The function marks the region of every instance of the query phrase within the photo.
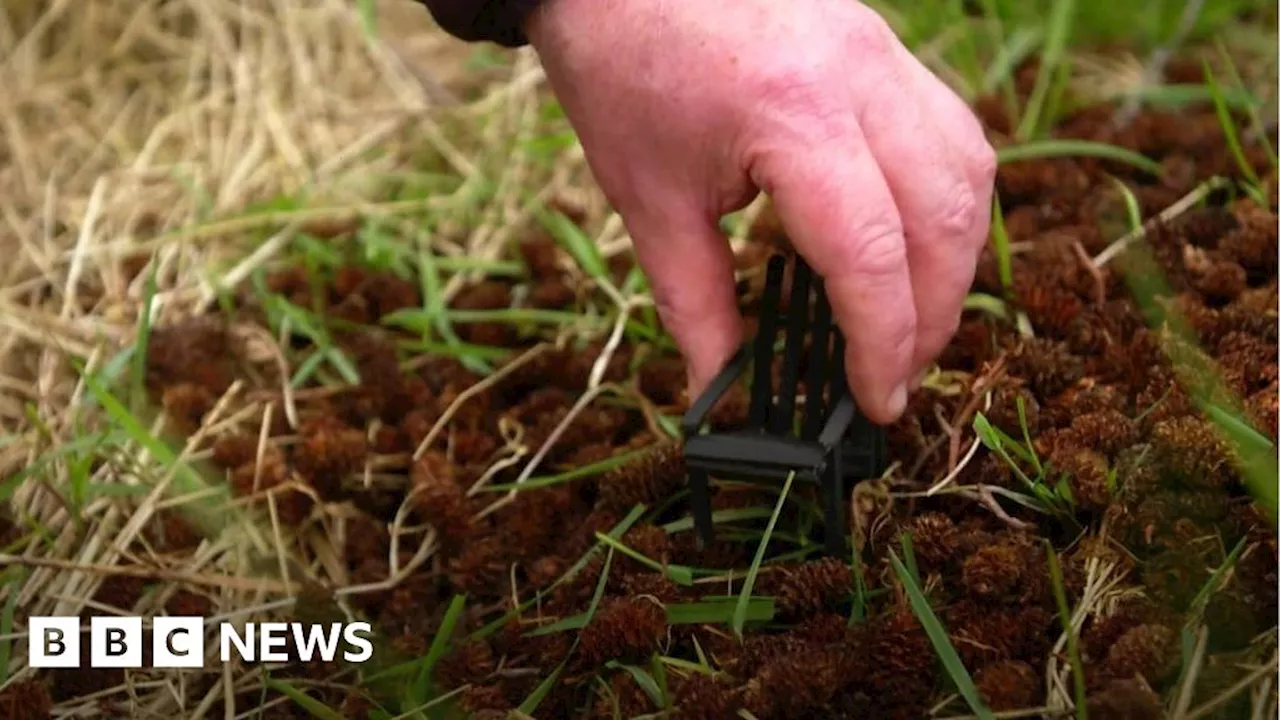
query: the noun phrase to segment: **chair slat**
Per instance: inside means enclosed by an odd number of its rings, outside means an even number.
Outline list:
[[[754,350],[754,371],[749,412],[749,425],[762,430],[766,422],[768,409],[773,395],[771,372],[773,350],[776,334],[777,317],[781,296],[783,275],[785,270],[785,258],[774,255],[767,264],[766,281]]]
[[[823,398],[826,388],[824,374],[827,368],[830,341],[831,319],[831,310],[822,279],[815,275],[813,279],[816,294],[814,323],[811,332],[811,342],[809,364],[806,381],[805,416],[803,426],[803,440],[816,440],[823,424],[825,403]]]
[[[847,376],[845,362],[845,346],[846,342],[844,337],[837,327],[835,331],[835,339],[832,345],[831,358],[832,368],[830,374],[830,406],[834,406],[840,396],[848,390]]]
[[[787,315],[787,325],[784,349],[784,362],[775,410],[770,417],[771,431],[776,434],[789,434],[794,422],[795,403],[798,389],[799,365],[803,352],[806,329],[808,324],[811,273],[808,264],[797,254],[794,258],[791,294]]]

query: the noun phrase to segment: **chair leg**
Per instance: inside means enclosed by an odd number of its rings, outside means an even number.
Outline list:
[[[831,455],[830,461],[824,471],[822,480],[825,523],[825,542],[827,553],[837,557],[844,557],[847,551],[845,510],[844,505],[844,480],[841,453],[838,446]]]
[[[691,468],[687,470],[691,494],[691,506],[698,543],[698,548],[701,549],[710,544],[714,538],[708,474],[703,470]]]

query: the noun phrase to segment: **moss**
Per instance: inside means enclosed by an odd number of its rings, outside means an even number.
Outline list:
[[[466,543],[458,553],[448,561],[448,577],[450,582],[456,589],[469,595],[480,595],[498,592],[509,585],[508,572],[509,565],[518,550],[506,543],[499,537],[491,535]]]
[[[452,468],[444,457],[434,452],[427,452],[413,465],[410,475],[411,485],[414,489],[414,503],[422,517],[437,528],[442,542],[447,547],[453,547],[461,543],[473,527],[472,514],[463,488],[455,481]]]
[[[363,467],[368,450],[365,433],[342,423],[331,417],[322,417],[307,421],[298,429],[303,442],[292,454],[295,466],[317,489],[324,498],[335,500],[341,497],[343,480]]]
[[[577,293],[573,287],[561,279],[550,279],[537,282],[530,290],[527,300],[529,306],[534,308],[555,310],[566,309],[573,305],[577,298]]]
[[[598,691],[595,706],[595,716],[601,718],[612,718],[617,717],[630,718],[639,717],[654,712],[653,702],[631,673],[624,670],[617,670],[610,674],[608,680],[609,692]]]
[[[1208,489],[1222,488],[1234,480],[1234,464],[1236,460],[1234,453],[1216,429],[1207,422],[1191,416],[1183,416],[1158,422],[1152,431],[1152,446],[1164,470],[1188,485]]]
[[[1087,703],[1089,718],[1099,720],[1164,720],[1165,714],[1161,698],[1148,685],[1138,678],[1127,678],[1112,681],[1101,691],[1090,696]]]
[[[684,679],[677,678],[674,682],[674,691],[675,707],[672,720],[718,720],[736,717],[735,706],[738,704],[730,687],[701,672],[690,672]]]
[[[1021,547],[1005,544],[984,547],[964,560],[962,580],[963,586],[970,592],[978,596],[1004,596],[1011,592],[1019,583],[1025,556]]]
[[[920,567],[927,571],[940,569],[955,560],[958,554],[958,530],[950,517],[938,512],[927,512],[912,518],[904,529],[911,537],[912,547],[916,560]]]
[[[238,467],[231,476],[231,484],[236,494],[242,497],[259,497],[265,505],[267,492],[273,494],[276,509],[281,521],[287,525],[299,525],[309,514],[314,503],[310,496],[294,486],[281,487],[295,480],[292,471],[279,449],[272,449],[259,463],[249,462]]]
[[[759,595],[774,596],[780,620],[811,615],[833,607],[850,596],[853,585],[853,574],[849,563],[839,558],[826,558],[802,563],[778,565],[769,574],[760,576],[757,587]]]
[[[1168,627],[1155,624],[1144,624],[1133,628],[1118,637],[1108,652],[1105,664],[1108,673],[1119,679],[1130,679],[1140,675],[1146,682],[1154,686],[1169,678],[1177,670],[1178,662],[1177,633]]]
[[[597,508],[623,514],[639,503],[650,505],[665,499],[684,483],[685,473],[682,447],[674,443],[665,443],[659,447],[646,453],[639,458],[608,471],[600,478]]]
[[[978,601],[962,601],[946,609],[943,620],[953,644],[966,667],[977,668],[989,663],[1007,660],[1037,661],[1050,646],[1055,615],[1042,607],[1032,606],[993,607]]]
[[[1031,389],[1042,402],[1050,400],[1067,389],[1083,376],[1084,368],[1079,358],[1071,354],[1065,343],[1038,338],[1022,341],[1010,356],[1009,365],[1010,372],[1025,378]]]
[[[1071,427],[1080,443],[1084,446],[1109,457],[1114,457],[1120,451],[1133,445],[1139,439],[1136,424],[1127,416],[1115,409],[1101,409],[1090,412],[1085,412],[1076,416],[1071,423]]]
[[[996,712],[1020,710],[1039,706],[1043,692],[1043,677],[1030,664],[1020,661],[1000,661],[978,669],[974,676],[974,682],[988,708]]]
[[[579,637],[579,648],[576,662],[583,668],[596,668],[610,660],[644,660],[657,649],[667,630],[666,617],[663,608],[651,600],[643,598],[622,598],[608,600],[600,606],[590,624],[585,627]]]
[[[213,408],[217,400],[216,396],[208,389],[195,383],[185,382],[167,387],[163,392],[161,402],[166,414],[179,430],[185,433],[192,433],[201,426],[204,418]]]
[[[1110,467],[1106,457],[1101,453],[1086,446],[1057,452],[1050,458],[1052,465],[1055,469],[1068,475],[1072,497],[1076,504],[1083,509],[1096,511],[1105,509],[1110,504],[1112,497],[1108,475]]]

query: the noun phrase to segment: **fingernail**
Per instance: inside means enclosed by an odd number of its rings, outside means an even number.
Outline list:
[[[888,404],[888,410],[890,415],[896,420],[905,410],[907,404],[908,388],[905,383],[897,386],[889,397]]]

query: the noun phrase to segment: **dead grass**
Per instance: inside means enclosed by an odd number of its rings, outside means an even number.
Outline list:
[[[302,582],[346,583],[329,539],[342,520],[335,510],[295,537],[276,521],[256,524],[199,482],[183,485],[203,458],[190,452],[204,435],[255,426],[267,415],[284,411],[230,390],[172,463],[145,442],[169,434],[161,419],[132,428],[104,462],[83,467],[61,449],[94,433],[120,429],[83,404],[96,396],[73,362],[97,373],[135,340],[148,307],[150,325],[174,322],[213,306],[221,290],[240,284],[256,268],[286,253],[295,235],[375,217],[444,255],[492,258],[535,201],[557,198],[583,208],[611,240],[620,237],[620,224],[605,222],[603,200],[584,190],[582,157],[571,150],[541,164],[522,149],[534,130],[545,88],[530,50],[474,66],[475,50],[441,34],[423,7],[409,0],[378,2],[378,28],[367,34],[356,6],[341,0],[74,0],[49,3],[6,3],[0,10],[0,253],[0,477],[7,478],[45,457],[47,464],[4,494],[33,522],[0,564],[24,570],[17,592],[18,628],[27,614],[80,614],[105,578],[122,575],[160,581],[209,596],[215,613],[245,621],[288,609]],[[257,681],[242,668],[227,668],[200,698],[173,692],[176,675],[155,686],[107,691],[151,716],[203,717],[220,698],[235,715],[232,690]],[[164,553],[150,546],[147,530],[175,508],[214,520],[220,530],[188,553]],[[406,568],[393,547],[389,582],[339,590],[340,597],[379,589],[426,561],[434,547],[434,532],[407,528],[392,541],[418,550]],[[271,334],[248,326],[236,335],[253,353],[280,359]],[[16,644],[4,686],[28,676],[24,635],[16,631],[2,641]],[[439,190],[402,192],[388,201],[388,188],[431,172]],[[76,486],[133,488],[70,503],[67,488]],[[158,610],[169,592],[136,609]],[[149,304],[146,281],[154,270],[157,285]]]

